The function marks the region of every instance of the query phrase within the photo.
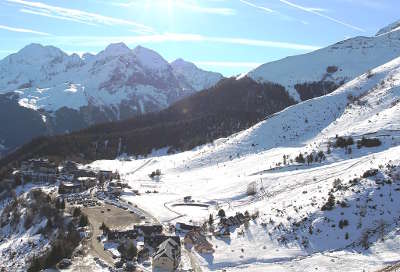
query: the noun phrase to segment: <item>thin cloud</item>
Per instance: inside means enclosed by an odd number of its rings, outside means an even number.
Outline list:
[[[236,11],[234,9],[223,7],[213,7],[203,6],[198,4],[194,1],[188,0],[172,0],[168,1],[162,0],[153,0],[151,3],[142,1],[134,0],[135,1],[121,2],[110,2],[111,5],[123,7],[128,7],[140,5],[151,6],[151,5],[158,6],[164,6],[169,5],[174,8],[178,8],[190,11],[199,13],[214,14],[227,16],[236,14]],[[223,2],[221,1],[214,1],[217,2]]]
[[[0,25],[0,29],[6,30],[14,32],[27,33],[35,34],[38,35],[49,36],[50,34],[45,32],[37,31],[31,29],[21,28],[12,27],[4,25]]]
[[[166,33],[162,34],[147,35],[131,36],[114,36],[110,37],[96,36],[66,36],[54,37],[51,42],[61,44],[66,44],[86,46],[106,46],[111,43],[124,42],[129,45],[152,43],[175,42],[183,42],[216,43],[240,45],[251,46],[287,49],[306,51],[310,51],[319,49],[319,46],[285,42],[264,40],[247,39],[243,38],[227,37],[217,37],[186,33]]]
[[[276,12],[276,11],[266,7],[260,6],[244,0],[238,0],[242,3],[255,8],[258,9],[262,10],[269,13],[273,13]]]
[[[227,16],[236,14],[235,10],[230,8],[216,7],[209,7],[201,6],[193,2],[187,3],[189,2],[181,1],[175,1],[174,4],[177,7],[188,10],[201,13],[214,14],[223,15]]]
[[[139,30],[143,31],[147,31],[149,33],[154,32],[152,28],[136,22],[130,20],[126,20],[102,15],[100,14],[92,13],[80,10],[67,8],[45,4],[40,2],[34,2],[22,0],[5,0],[8,2],[20,5],[23,7],[20,11],[26,13],[42,16],[63,20],[73,21],[75,22],[92,25],[105,25],[109,26],[120,25],[132,27]]]
[[[316,15],[329,20],[337,23],[347,27],[358,31],[365,32],[365,30],[359,27],[349,24],[345,22],[331,17],[320,12],[320,9],[316,8],[312,8],[306,7],[290,2],[286,0],[277,0],[280,1],[282,3],[297,9]]]
[[[276,10],[263,6],[257,5],[253,3],[246,0],[238,0],[242,3],[246,5],[265,12],[271,14],[277,15],[281,18],[285,20],[292,21],[297,21],[302,23],[303,24],[307,25],[309,23],[303,20],[299,20],[297,19],[282,13]]]
[[[20,12],[35,15],[42,16],[50,18],[58,19],[63,20],[75,22],[89,25],[96,26],[96,24],[94,23],[87,22],[72,18],[50,14],[46,12],[38,11],[23,8],[19,10]]]

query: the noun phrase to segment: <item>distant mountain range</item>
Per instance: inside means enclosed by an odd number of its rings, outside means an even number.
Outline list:
[[[196,118],[212,115],[215,121],[207,120],[208,129],[222,122],[228,111],[230,127],[224,129],[223,133],[206,133],[208,137],[200,137],[199,144],[244,128],[244,123],[250,124],[291,104],[327,94],[335,90],[345,83],[366,72],[395,58],[400,56],[400,23],[396,22],[382,29],[373,37],[355,37],[307,54],[289,57],[262,65],[246,74],[217,85],[223,78],[220,74],[201,70],[193,64],[179,59],[170,64],[154,51],[139,46],[132,50],[122,43],[112,44],[96,55],[85,54],[81,57],[75,54],[69,55],[54,47],[35,44],[29,45],[17,53],[7,57],[0,62],[0,110],[0,150],[8,151],[17,147],[35,137],[42,135],[51,135],[80,130],[94,124],[123,120],[147,113],[154,113],[171,106],[172,111],[181,110],[194,113]],[[273,100],[278,106],[272,105],[270,99],[275,94],[267,95],[256,91],[269,89],[279,90],[282,101]],[[168,121],[176,123],[185,120],[194,119],[186,114],[168,115]],[[239,113],[248,114],[249,112],[257,114],[247,121],[241,118],[239,127],[234,121]],[[174,105],[178,100],[191,95],[189,106],[183,107]],[[154,119],[151,124],[140,124],[141,128],[164,124]],[[172,146],[189,148],[194,144],[184,145],[170,142]],[[127,122],[134,127],[125,128],[134,131],[137,121]],[[223,89],[223,95],[215,95],[212,91],[219,91]],[[286,91],[294,101],[281,94]],[[149,152],[148,145],[145,150],[134,152],[144,153]],[[261,107],[249,108],[261,102]],[[231,98],[229,89],[234,90]],[[221,116],[216,116],[218,108]],[[236,117],[231,116],[234,111]]]
[[[214,85],[224,77],[220,74],[201,70],[191,63],[178,59],[170,64],[157,53],[149,49],[139,46],[132,50],[122,43],[108,45],[106,49],[96,55],[85,54],[81,57],[76,54],[68,55],[56,47],[37,44],[28,45],[17,53],[8,56],[0,62],[0,103],[4,106],[0,108],[0,121],[2,125],[0,129],[0,149],[12,149],[39,135],[50,135],[63,133],[81,129],[93,124],[126,119],[141,114],[160,111],[179,99]]]

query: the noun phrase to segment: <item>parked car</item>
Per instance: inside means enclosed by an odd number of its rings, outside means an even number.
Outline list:
[[[64,259],[60,261],[57,266],[60,269],[65,269],[69,267],[70,265],[71,267],[72,261],[69,259]]]

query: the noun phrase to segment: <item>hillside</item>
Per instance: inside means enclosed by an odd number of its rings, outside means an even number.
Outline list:
[[[104,158],[114,158],[124,153],[136,155],[146,155],[157,149],[166,148],[171,152],[187,150],[206,143],[218,138],[228,136],[234,133],[247,128],[269,115],[281,110],[295,103],[282,87],[275,84],[259,84],[248,78],[238,80],[231,78],[222,81],[214,87],[200,92],[175,103],[170,107],[160,112],[141,116],[124,121],[102,124],[88,128],[79,132],[61,136],[39,138],[24,146],[0,161],[1,166],[30,157],[45,156],[53,156],[61,158],[70,157],[79,158],[83,160],[92,160]]]
[[[351,38],[313,52],[307,54],[289,57],[262,65],[246,75],[260,82],[272,82],[277,83],[285,87],[292,97],[298,101],[302,101],[308,99],[329,93],[333,91],[342,84],[349,81],[371,69],[384,64],[400,55],[400,29],[395,27],[399,25],[395,23],[384,28],[378,32],[376,36],[370,37],[359,37]]]
[[[398,220],[400,180],[400,124],[400,57],[356,78],[330,94],[291,106],[246,130],[191,151],[176,154],[129,161],[123,160],[105,160],[93,162],[91,166],[110,170],[119,169],[122,178],[142,195],[132,195],[128,189],[122,198],[139,206],[166,224],[185,222],[202,225],[212,214],[215,219],[214,228],[219,231],[217,212],[222,208],[228,216],[247,211],[255,215],[248,225],[236,225],[229,227],[230,236],[217,236],[210,231],[210,241],[214,246],[215,254],[194,254],[204,271],[217,271],[223,269],[231,271],[319,271],[373,271],[397,261],[400,256],[398,232],[400,228]],[[161,169],[161,175],[156,179],[149,178],[149,174],[156,169]],[[191,195],[195,205],[184,204],[183,196]],[[158,193],[141,193],[148,188]]]

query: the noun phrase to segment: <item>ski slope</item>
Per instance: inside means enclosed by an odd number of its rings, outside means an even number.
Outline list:
[[[108,161],[95,161],[91,166],[120,172],[121,176],[134,189],[138,189],[141,195],[134,195],[129,189],[122,197],[144,209],[164,223],[186,222],[202,224],[211,213],[215,216],[222,207],[229,217],[240,211],[259,212],[259,217],[251,221],[248,228],[238,227],[231,230],[230,238],[210,238],[216,252],[212,255],[195,254],[204,271],[217,271],[223,269],[229,271],[374,271],[400,259],[399,237],[400,191],[400,57],[361,75],[330,94],[294,105],[272,116],[247,130],[188,152],[129,161],[125,159]],[[352,136],[355,143],[363,137],[380,139],[381,146],[357,148],[357,144],[350,145],[351,150],[332,146],[338,136]],[[294,158],[300,154],[316,154],[320,151],[324,152],[326,159],[308,164],[295,162]],[[329,193],[336,197],[333,210],[322,210],[328,199]],[[184,196],[191,196],[199,206],[181,206]],[[257,194],[249,197],[245,192],[250,183],[256,184]],[[159,168],[163,175],[153,180],[147,175]],[[362,177],[369,169],[377,169],[373,176]]]

